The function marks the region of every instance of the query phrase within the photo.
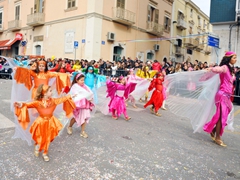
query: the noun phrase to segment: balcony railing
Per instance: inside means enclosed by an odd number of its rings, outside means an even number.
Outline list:
[[[187,38],[185,41],[185,46],[191,48],[197,47],[198,45],[198,41],[196,39],[192,38]]]
[[[163,35],[164,29],[163,25],[157,24],[159,23],[151,22],[147,22],[147,27],[146,31],[149,33],[159,36]]]
[[[208,46],[207,45],[204,49],[206,55],[207,53],[207,55],[211,54],[212,50],[212,47]]]
[[[14,31],[20,30],[21,28],[21,20],[12,20],[14,21],[10,21],[9,20],[8,25],[9,30]]]
[[[27,25],[32,26],[36,26],[43,25],[45,22],[45,14],[43,13],[33,13],[35,14],[31,14],[27,16]]]
[[[177,24],[177,28],[182,29],[180,30],[185,30],[187,28],[187,24],[186,21],[185,21],[182,19],[178,19]]]
[[[181,47],[176,47],[175,55],[178,56],[183,56],[184,53],[184,49]]]
[[[198,46],[196,47],[196,51],[200,51],[199,52],[203,50],[204,48],[204,43],[198,42]]]
[[[113,7],[113,21],[115,21],[126,25],[130,25],[135,24],[135,13],[125,9],[118,7]]]

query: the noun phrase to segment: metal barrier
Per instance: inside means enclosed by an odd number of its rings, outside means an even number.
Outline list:
[[[239,79],[235,81],[235,87],[234,98],[234,102],[238,104],[240,104],[240,80]]]

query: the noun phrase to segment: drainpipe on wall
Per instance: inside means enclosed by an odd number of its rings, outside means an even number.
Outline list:
[[[238,18],[238,22],[234,24],[231,24],[229,28],[230,28],[229,33],[229,43],[228,50],[231,51],[231,34],[232,28],[236,26],[240,26],[240,18]],[[236,47],[235,48],[236,50]]]

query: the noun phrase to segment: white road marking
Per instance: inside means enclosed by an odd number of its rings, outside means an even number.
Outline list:
[[[10,120],[6,117],[0,113],[0,129],[10,128],[15,127],[15,124]]]

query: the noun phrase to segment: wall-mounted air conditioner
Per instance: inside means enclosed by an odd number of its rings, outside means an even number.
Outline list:
[[[160,45],[156,44],[154,46],[154,50],[157,51],[159,51],[160,47]]]
[[[177,46],[178,46],[178,40],[174,40],[173,44]]]
[[[107,36],[107,40],[112,41],[116,40],[115,39],[115,33],[111,32],[108,32]]]

